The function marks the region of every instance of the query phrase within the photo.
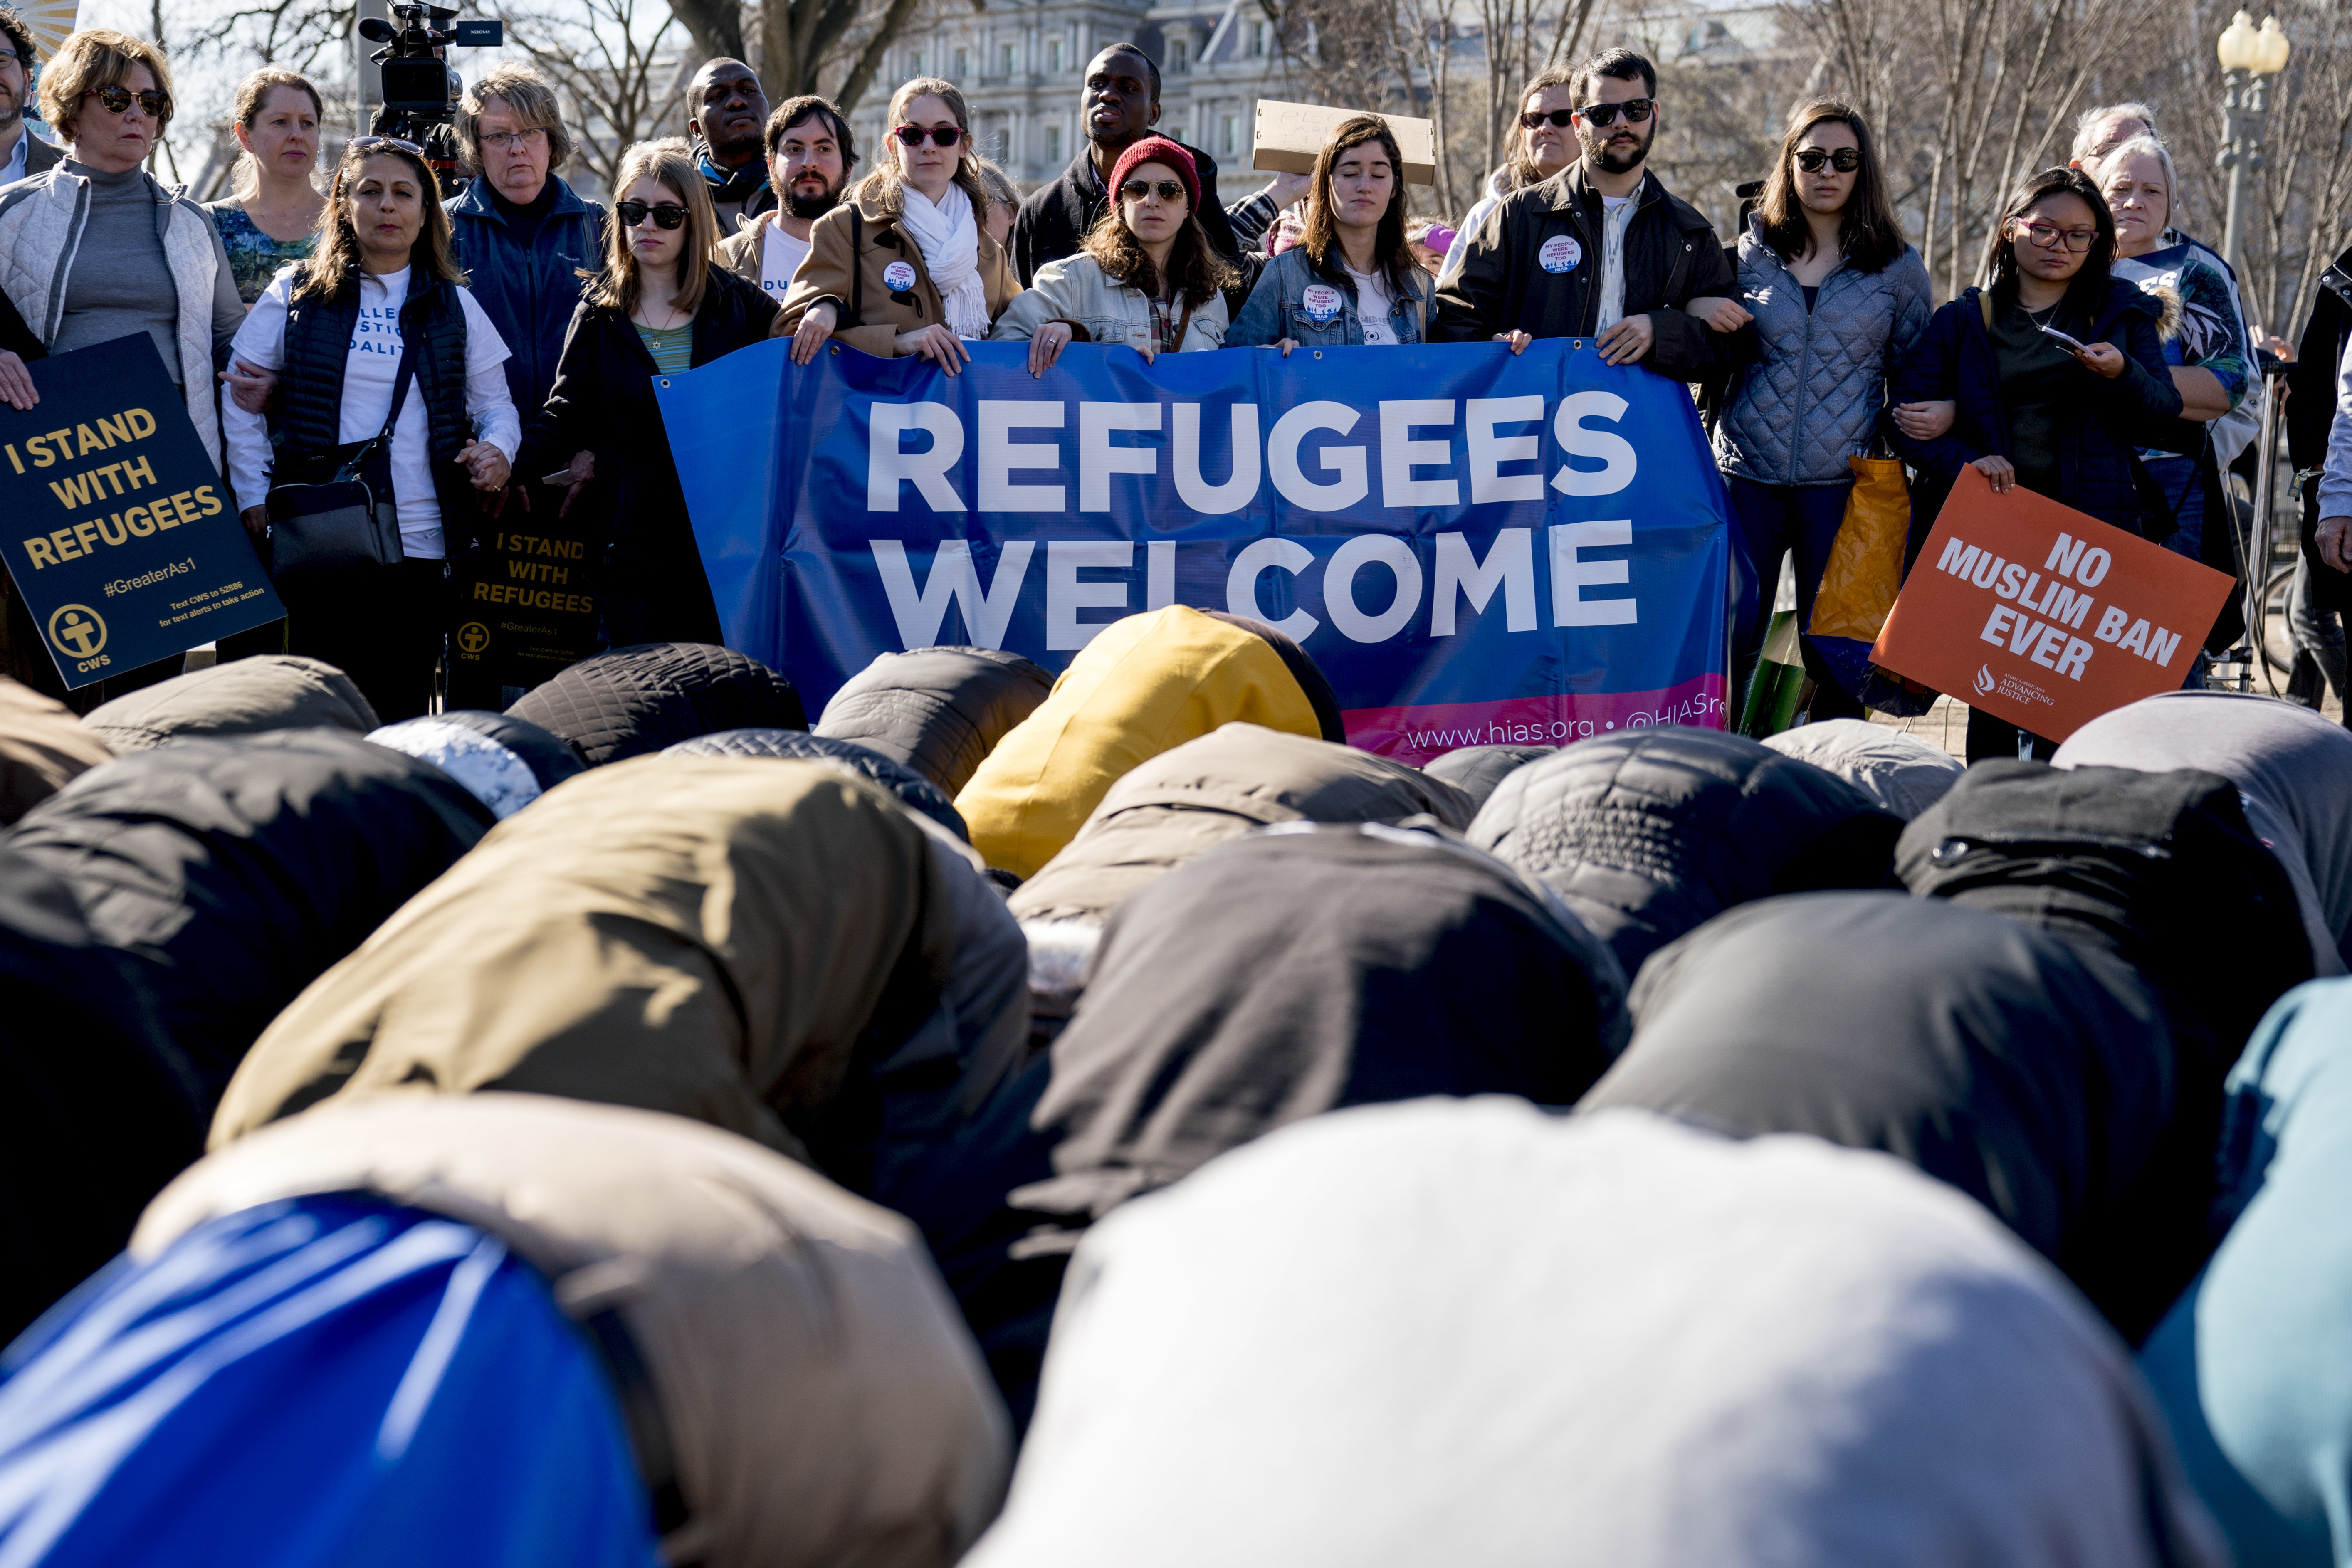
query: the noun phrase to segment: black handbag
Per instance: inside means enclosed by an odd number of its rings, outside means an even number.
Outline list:
[[[404,558],[394,505],[387,476],[380,497],[368,471],[378,457],[387,452],[414,374],[414,347],[404,344],[390,411],[381,431],[369,440],[337,448],[319,465],[333,464],[323,481],[274,485],[267,496],[270,574],[275,587],[298,591],[319,583],[397,563]]]

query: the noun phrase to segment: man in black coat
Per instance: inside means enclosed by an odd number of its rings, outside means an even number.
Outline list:
[[[756,74],[741,61],[721,57],[706,62],[697,72],[688,90],[688,129],[698,164],[707,181],[723,239],[736,233],[740,223],[774,207],[777,200],[770,185],[763,137],[771,108]]]
[[[1517,353],[1536,337],[1595,338],[1608,363],[1638,363],[1680,381],[1696,381],[1727,363],[1741,334],[1717,332],[1682,309],[1696,296],[1738,297],[1737,279],[1707,219],[1666,189],[1644,165],[1661,121],[1654,67],[1630,50],[1612,48],[1580,67],[1573,84],[1580,107],[1570,111],[1583,155],[1563,171],[1507,198],[1458,242],[1470,247],[1459,271],[1440,289],[1433,337],[1440,341],[1509,340]]]
[[[1034,192],[1021,205],[1013,236],[1013,265],[1024,287],[1030,287],[1040,266],[1077,254],[1084,235],[1107,209],[1106,178],[1127,146],[1150,133],[1160,115],[1160,74],[1155,62],[1135,43],[1113,43],[1088,64],[1079,112],[1086,143],[1059,178]],[[1199,175],[1201,193],[1198,216],[1212,246],[1229,260],[1238,259],[1239,249],[1231,222],[1216,194],[1216,163],[1203,150],[1186,145]]]
[[[2297,653],[2288,694],[2316,707],[2322,679],[2343,694],[2347,687],[2346,646],[2338,616],[2352,609],[2352,577],[2332,558],[2319,537],[2319,489],[2337,407],[2338,375],[2347,340],[2352,338],[2352,249],[2346,249],[2324,273],[2292,367],[2284,377],[2284,417],[2290,457],[2301,498],[2302,583],[2297,584],[2298,595],[2307,595],[2310,604],[2290,605]],[[2326,544],[2342,549],[2341,538],[2332,531]],[[2347,722],[2352,724],[2352,708],[2347,708]]]

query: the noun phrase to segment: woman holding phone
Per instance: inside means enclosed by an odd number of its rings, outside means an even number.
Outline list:
[[[2135,449],[2166,441],[2183,407],[2158,331],[2162,304],[2132,283],[2112,277],[2116,236],[2108,206],[2087,175],[2057,167],[2029,177],[2012,195],[1992,228],[1980,274],[1990,279],[1937,310],[1895,374],[1889,399],[1896,404],[1954,401],[1949,433],[1922,439],[1898,426],[1896,447],[1919,473],[1913,498],[1913,550],[1917,550],[1962,467],[1976,468],[1998,495],[2024,487],[2137,535],[2160,538],[2171,530],[2169,518]],[[2019,731],[1982,711],[1970,712],[1969,758],[2021,754]],[[2047,756],[2053,743],[2032,736],[2034,754]]]
[[[778,308],[757,285],[746,282],[714,259],[719,230],[707,185],[683,140],[637,143],[622,159],[604,265],[574,310],[548,401],[525,435],[517,471],[570,486],[562,511],[588,496],[603,528],[593,585],[605,647],[656,641],[721,642],[720,625],[693,535],[673,457],[655,397],[655,378],[698,367],[766,337]]]

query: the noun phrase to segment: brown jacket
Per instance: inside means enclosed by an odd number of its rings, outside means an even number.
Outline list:
[[[766,227],[775,220],[776,214],[771,212],[761,214],[745,223],[733,234],[720,241],[715,248],[714,258],[720,266],[758,289],[763,285],[763,248]]]
[[[870,192],[862,191],[817,220],[812,230],[812,251],[797,272],[772,332],[778,336],[792,336],[806,310],[820,300],[833,300],[839,314],[834,339],[881,358],[898,355],[898,335],[944,321],[943,303],[916,244]],[[1004,255],[982,225],[978,239],[978,261],[992,323],[1021,289]],[[886,277],[887,268],[902,261],[911,263],[916,276],[910,288],[894,290]]]

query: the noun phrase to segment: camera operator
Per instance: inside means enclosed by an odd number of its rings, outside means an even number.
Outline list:
[[[695,75],[688,90],[688,131],[701,174],[707,181],[721,239],[734,236],[741,223],[778,205],[770,181],[763,141],[771,109],[757,76],[742,61],[723,58],[706,62]]]

